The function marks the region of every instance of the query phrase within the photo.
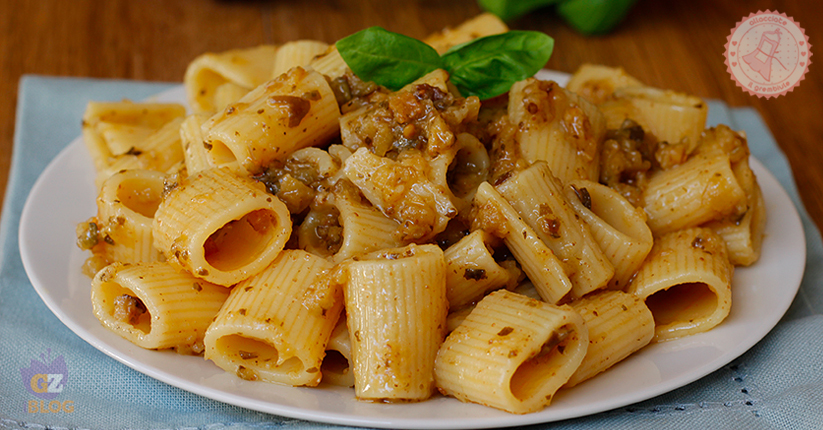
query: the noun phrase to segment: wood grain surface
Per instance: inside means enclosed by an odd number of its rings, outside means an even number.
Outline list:
[[[313,39],[331,42],[366,27],[378,25],[419,39],[444,27],[456,25],[481,12],[475,0],[247,0],[0,0],[0,191],[5,189],[10,163],[19,80],[23,74],[181,82],[187,64],[200,53],[300,39]],[[819,0],[747,1],[692,0],[687,2],[675,1],[640,0],[620,26],[608,35],[588,37],[575,32],[558,18],[550,6],[508,23],[512,29],[542,30],[556,39],[555,52],[546,67],[570,73],[585,62],[624,67],[631,74],[650,85],[722,100],[732,106],[751,106],[759,111],[789,159],[806,208],[819,227],[823,225],[823,82],[823,66],[816,61],[823,53],[823,4]],[[766,9],[784,12],[799,22],[809,36],[813,55],[809,73],[799,87],[789,94],[768,100],[750,96],[735,85],[726,71],[723,56],[725,40],[737,22],[750,13]]]

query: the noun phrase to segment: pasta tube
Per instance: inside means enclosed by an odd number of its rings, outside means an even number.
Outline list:
[[[229,290],[196,278],[185,272],[178,271],[166,263],[147,263],[131,264],[113,263],[97,273],[92,281],[91,298],[94,314],[104,326],[142,348],[151,349],[162,349],[173,348],[180,354],[198,354],[203,351],[203,339],[209,325],[229,295]]]
[[[321,371],[323,375],[322,381],[329,384],[354,388],[355,383],[351,365],[352,361],[351,342],[347,327],[345,314],[339,319],[337,324],[332,332],[326,347],[326,354],[322,362]]]
[[[606,126],[604,117],[596,107],[581,97],[561,87],[555,83],[530,78],[513,84],[509,94],[508,114],[512,124],[517,124],[517,138],[522,156],[530,163],[540,160],[546,162],[554,175],[564,183],[572,179],[582,179],[595,180],[599,179],[600,155],[600,147],[605,136]]]
[[[515,268],[507,269],[496,262],[489,247],[491,236],[482,230],[476,230],[445,250],[447,298],[451,309],[455,309],[479,299],[488,291],[516,283],[521,272]]]
[[[503,196],[488,183],[484,182],[478,188],[475,198],[475,207],[479,209],[475,228],[480,228],[503,239],[506,245],[529,278],[542,298],[546,301],[553,304],[560,302],[572,289],[573,285],[557,255],[546,245]]]
[[[356,255],[370,252],[385,248],[391,248],[404,245],[397,233],[400,225],[367,202],[362,200],[359,191],[344,179],[337,182],[330,197],[316,199],[323,202],[314,206],[308,213],[298,228],[298,241],[301,248],[319,255],[331,257],[336,263]]]
[[[471,312],[474,308],[476,304],[471,304],[449,312],[447,316],[447,333],[450,333],[460,325]]]
[[[685,163],[651,174],[642,196],[649,226],[656,236],[680,229],[694,227],[707,222],[720,219],[745,210],[746,202],[746,194],[734,174],[728,154],[699,155],[689,158]]]
[[[309,68],[333,79],[339,78],[345,74],[348,69],[347,65],[336,49],[336,45],[332,45],[327,50],[327,51],[315,57],[309,64]]]
[[[244,96],[250,91],[250,88],[230,82],[226,82],[221,84],[214,89],[213,103],[219,112],[230,104],[237,101]]]
[[[481,37],[508,32],[508,27],[502,20],[492,13],[484,13],[465,21],[453,28],[446,28],[427,37],[422,40],[431,46],[441,54],[445,53],[452,47]]]
[[[333,256],[334,261],[339,262],[357,255],[374,251],[385,248],[392,248],[404,245],[397,233],[400,227],[396,221],[387,217],[374,207],[361,200],[360,195],[356,196],[351,193],[339,192],[335,194],[334,205],[340,213],[339,222],[342,229],[342,241],[338,250]]]
[[[247,380],[258,380],[296,386],[315,386],[322,380],[321,365],[328,340],[342,311],[342,288],[329,273],[333,265],[323,258],[299,250],[285,250],[263,271],[237,284],[226,302],[207,331],[205,338],[205,357],[227,371]]]
[[[653,236],[646,222],[646,216],[642,209],[636,207],[613,189],[592,181],[576,180],[569,182],[565,188],[566,199],[589,228],[595,241],[614,267],[615,273],[608,285],[611,288],[621,289],[625,288],[650,251],[653,243]]]
[[[375,155],[366,148],[360,148],[345,160],[341,170],[351,182],[358,187],[368,201],[381,210],[384,214],[400,223],[404,234],[403,240],[424,241],[445,230],[448,221],[456,215],[457,211],[446,191],[429,180],[425,173],[415,167],[415,162],[405,163]]]
[[[746,207],[735,211],[726,217],[712,221],[704,226],[711,228],[721,235],[726,243],[729,254],[729,258],[732,264],[747,266],[752,264],[759,259],[766,219],[765,207],[761,190],[749,163],[750,151],[744,134],[736,132],[724,125],[719,125],[704,132],[702,141],[696,151],[696,156],[711,156],[715,154],[728,155],[732,170],[739,185],[744,190]]]
[[[84,142],[91,156],[97,171],[101,172],[112,164],[112,157],[126,155],[145,150],[142,145],[147,138],[165,125],[178,118],[182,118],[186,112],[184,106],[174,103],[135,103],[130,101],[112,102],[91,101],[87,105],[83,118],[82,129]],[[110,171],[107,177],[120,170]]]
[[[434,360],[445,333],[447,308],[445,277],[445,265],[443,253],[436,245],[410,245],[406,247],[384,250],[354,260],[347,265],[348,279],[344,289],[348,326],[352,344],[352,356],[356,397],[363,400],[400,401],[421,401],[430,397],[434,389]]]
[[[594,104],[598,105],[612,98],[616,90],[629,87],[643,86],[642,82],[627,74],[623,68],[615,68],[599,65],[587,64],[583,64],[570,78],[566,86],[568,90],[580,95]]]
[[[283,248],[291,233],[291,220],[285,205],[276,197],[266,193],[262,185],[251,180],[235,175],[225,168],[205,170],[189,178],[172,190],[165,198],[156,212],[153,223],[153,234],[156,247],[162,251],[170,263],[186,270],[198,277],[221,285],[230,286],[259,272],[269,264]]]
[[[440,154],[431,161],[430,165],[434,174],[429,174],[438,185],[443,184],[445,189],[450,192],[450,198],[457,209],[458,217],[462,220],[468,220],[470,216],[471,206],[477,187],[483,182],[489,180],[491,165],[488,153],[483,143],[469,133],[459,133],[456,137],[454,146],[448,152]]]
[[[188,175],[193,175],[199,172],[213,167],[207,154],[207,149],[205,145],[201,127],[209,117],[204,114],[195,114],[187,117],[181,124],[179,130],[184,153],[184,161]]]
[[[683,143],[687,146],[687,153],[695,149],[700,141],[701,134],[705,128],[708,111],[708,106],[701,98],[681,93],[644,86],[636,86],[619,89],[615,93],[615,97],[628,103],[631,114],[629,118],[636,121],[660,142]],[[613,117],[609,122],[609,128],[617,128],[627,118]]]
[[[724,220],[712,222],[704,226],[712,229],[721,236],[726,243],[730,262],[734,265],[748,266],[756,262],[760,256],[766,221],[766,212],[762,192],[759,185],[755,182],[751,195],[748,199],[749,208],[740,220]]]
[[[165,175],[158,172],[147,170],[125,170],[115,174],[104,183],[97,199],[97,229],[102,237],[102,253],[109,262],[135,263],[142,262],[155,262],[162,260],[162,253],[154,247],[152,228],[153,219],[162,199]]]
[[[130,148],[128,152],[113,156],[109,160],[109,164],[104,168],[99,170],[95,181],[98,187],[112,175],[122,170],[137,169],[145,169],[168,173],[174,171],[185,160],[179,130],[184,117],[178,117],[173,119],[159,129],[153,132]]]
[[[618,291],[602,291],[588,296],[570,304],[583,318],[588,329],[589,343],[585,358],[566,384],[566,387],[573,387],[607,369],[648,344],[653,339],[655,326],[652,314],[642,300],[633,295]]]
[[[272,78],[276,78],[282,74],[287,72],[294,67],[307,67],[314,58],[328,51],[329,45],[323,42],[311,40],[296,40],[284,44],[279,47],[275,55],[272,74]]]
[[[478,403],[514,413],[523,414],[537,411],[548,405],[557,391],[567,382],[586,354],[588,338],[585,322],[579,314],[567,306],[558,307],[504,290],[498,290],[485,297],[455,330],[451,332],[438,352],[435,368],[438,388],[443,394],[455,397],[461,401]]]
[[[188,66],[184,76],[184,85],[189,105],[195,113],[204,113],[211,114],[222,109],[226,106],[215,102],[215,94],[219,87],[228,84],[242,88],[248,91],[267,81],[271,78],[276,47],[271,45],[263,45],[253,48],[229,50],[221,53],[205,53],[194,59]]]
[[[570,267],[568,275],[572,283],[572,295],[579,298],[590,292],[606,286],[614,274],[614,267],[594,240],[588,226],[578,220],[578,216],[568,202],[560,182],[543,162],[537,162],[525,170],[516,173],[496,187],[499,191],[547,246],[556,253],[559,258]]]
[[[275,161],[283,161],[294,151],[306,147],[325,143],[339,132],[338,118],[340,114],[336,99],[325,77],[319,73],[297,67],[271,81],[256,87],[242,98],[208,120],[202,127],[212,165],[219,165],[236,161],[250,173],[259,173]]]
[[[705,228],[692,228],[669,233],[657,239],[646,261],[626,291],[644,300],[654,317],[656,327],[653,341],[663,341],[707,331],[722,322],[730,312],[732,298],[731,287],[733,268],[728,259],[725,243],[713,230]]]

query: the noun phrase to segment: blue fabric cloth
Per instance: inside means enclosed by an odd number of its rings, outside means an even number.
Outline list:
[[[25,76],[20,83],[12,165],[0,225],[0,415],[0,429],[122,429],[319,429],[333,426],[268,415],[203,398],[152,379],[113,360],[78,338],[53,315],[32,288],[24,271],[18,249],[18,227],[23,204],[35,180],[53,157],[79,134],[81,117],[88,100],[142,99],[169,88],[174,84]],[[725,123],[749,133],[751,152],[776,176],[800,210],[807,241],[807,268],[800,291],[786,315],[769,335],[737,360],[698,381],[664,395],[627,407],[578,419],[532,426],[536,429],[637,429],[730,428],[768,429],[772,428],[823,429],[823,278],[823,245],[818,231],[802,208],[788,163],[756,111],[748,108],[731,109],[716,101],[710,105],[710,124]],[[49,364],[58,356],[63,357],[68,374],[64,393],[32,406],[33,397],[21,378],[21,371],[48,373],[48,369],[36,368],[37,361]],[[42,413],[50,406],[59,412]]]

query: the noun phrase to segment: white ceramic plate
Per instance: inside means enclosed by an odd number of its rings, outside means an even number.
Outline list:
[[[751,163],[763,190],[767,207],[768,221],[761,259],[753,267],[736,269],[733,284],[733,303],[730,315],[721,325],[707,333],[647,347],[603,374],[572,389],[558,394],[551,406],[540,412],[526,415],[513,415],[490,408],[438,396],[426,402],[411,404],[381,404],[358,402],[353,395],[353,390],[338,387],[294,388],[241,380],[202,358],[141,349],[101,326],[92,313],[89,279],[80,273],[80,267],[87,255],[75,248],[75,225],[95,214],[94,168],[79,137],[57,156],[44,171],[32,189],[22,213],[19,236],[22,260],[33,285],[52,312],[67,326],[91,345],[135,370],[182,389],[223,402],[277,415],[336,424],[390,428],[486,428],[543,423],[588,415],[635,403],[678,388],[709,374],[744,353],[770,331],[789,307],[799,287],[805,264],[805,240],[800,219],[789,197],[774,177],[756,159]],[[181,86],[158,96],[159,100],[183,102],[185,96]],[[544,74],[543,76],[565,81],[564,75]]]

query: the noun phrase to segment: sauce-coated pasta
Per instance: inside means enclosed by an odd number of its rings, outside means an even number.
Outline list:
[[[567,87],[531,77],[515,84],[509,93],[487,100],[460,95],[446,71],[437,69],[395,92],[356,77],[333,46],[318,41],[297,42],[204,55],[191,62],[184,80],[189,105],[146,103],[90,103],[84,117],[84,136],[95,165],[99,189],[98,212],[77,228],[79,246],[92,252],[84,270],[94,277],[93,305],[101,323],[143,347],[203,355],[242,380],[302,386],[349,385],[363,401],[423,401],[438,393],[516,413],[535,412],[549,405],[552,399],[651,343],[698,333],[720,324],[730,310],[733,267],[757,262],[766,217],[760,189],[749,166],[746,136],[723,126],[705,130],[706,104],[697,97],[648,87],[619,69],[586,65],[575,73]],[[426,39],[439,50],[507,28],[501,21],[487,15]],[[191,322],[181,334],[170,333],[185,319]],[[170,306],[162,294],[176,297]]]

